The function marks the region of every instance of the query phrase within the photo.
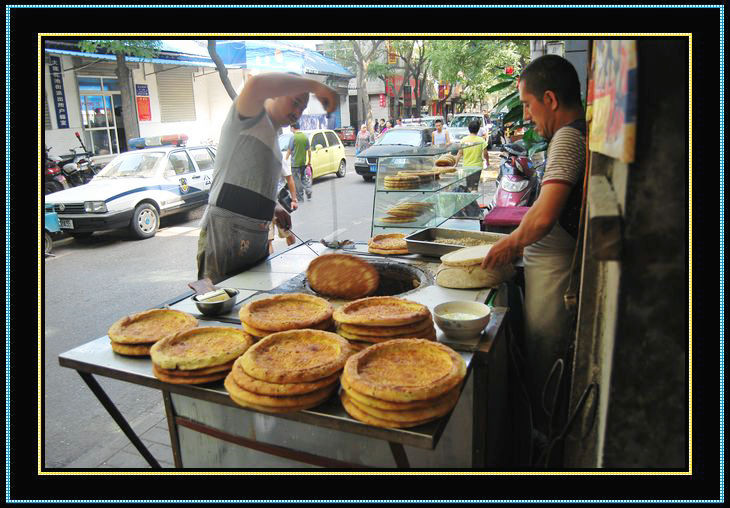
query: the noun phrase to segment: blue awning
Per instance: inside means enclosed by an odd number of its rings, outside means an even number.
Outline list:
[[[140,62],[158,64],[187,66],[198,67],[216,67],[215,63],[209,58],[205,60],[199,57],[196,59],[189,57],[182,59],[148,58],[135,57],[126,55],[125,60],[132,62]],[[85,57],[104,60],[116,61],[115,55],[90,53],[78,51],[46,48],[45,51],[51,54],[56,54]],[[241,66],[235,65],[224,65],[228,68],[238,68]]]

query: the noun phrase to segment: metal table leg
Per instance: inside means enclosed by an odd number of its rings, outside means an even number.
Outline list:
[[[128,438],[153,469],[162,469],[160,465],[145,446],[136,434],[108,396],[91,374],[77,371],[87,385]]]
[[[394,443],[389,441],[388,443],[396,463],[397,467],[400,469],[410,469],[408,458],[404,448],[402,444],[398,443]]]
[[[182,459],[180,448],[180,441],[177,426],[175,422],[176,418],[176,415],[170,392],[166,390],[162,390],[162,392],[165,408],[167,418],[168,426],[173,454],[174,464],[177,469],[183,468]]]

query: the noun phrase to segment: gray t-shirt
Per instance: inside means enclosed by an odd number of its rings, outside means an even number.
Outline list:
[[[242,216],[262,220],[272,220],[278,183],[281,176],[282,161],[278,141],[281,130],[275,127],[265,109],[254,118],[244,118],[239,115],[234,102],[231,106],[222,128],[216,155],[213,178],[209,198],[209,204]]]

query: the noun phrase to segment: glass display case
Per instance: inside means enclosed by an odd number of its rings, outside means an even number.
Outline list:
[[[374,196],[371,236],[379,234],[399,232],[409,234],[424,228],[437,227],[469,205],[475,202],[479,196],[478,192],[468,190],[467,177],[474,175],[469,180],[478,179],[482,169],[478,167],[463,167],[461,160],[456,166],[437,166],[436,161],[448,154],[455,155],[459,149],[471,146],[454,143],[443,147],[428,147],[401,153],[396,156],[379,158]]]

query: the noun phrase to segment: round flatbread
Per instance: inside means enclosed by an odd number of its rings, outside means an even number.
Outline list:
[[[253,337],[241,330],[230,327],[211,327],[197,328],[180,333],[157,342],[150,350],[150,355],[153,363],[165,369],[193,370],[225,364],[244,354],[253,343]]]
[[[224,386],[232,400],[237,404],[241,406],[250,408],[258,411],[272,413],[288,413],[311,408],[316,406],[327,400],[335,390],[334,386],[324,390],[318,399],[310,398],[307,402],[298,405],[278,406],[266,406],[254,403],[248,400],[250,394],[237,385],[230,373],[224,380]]]
[[[367,251],[374,254],[383,255],[405,255],[411,253],[406,249],[400,249],[402,250],[394,249],[385,250],[369,247]]]
[[[403,217],[382,217],[375,220],[385,223],[411,223],[419,221],[417,218]]]
[[[349,340],[354,340],[371,343],[380,343],[392,340],[421,339],[435,341],[436,339],[435,327],[432,331],[416,334],[410,334],[402,336],[380,337],[360,336],[340,331],[337,333]]]
[[[429,419],[417,422],[412,422],[408,423],[385,420],[375,417],[359,409],[345,391],[340,392],[341,401],[344,409],[351,417],[366,424],[378,427],[387,428],[408,428],[417,426],[431,421],[433,419]]]
[[[183,377],[197,377],[215,374],[222,372],[226,372],[226,373],[232,369],[234,362],[233,360],[231,361],[220,365],[191,370],[171,369],[166,369],[153,364],[153,367],[159,372],[168,376]]]
[[[323,379],[342,369],[346,360],[353,352],[346,339],[334,333],[312,329],[303,329],[271,334],[254,345],[241,358],[241,366],[248,375],[254,378],[272,383],[290,383],[311,382]]]
[[[177,376],[170,376],[159,371],[153,363],[153,372],[155,376],[162,381],[173,384],[202,384],[214,382],[223,379],[228,375],[228,371],[218,373],[205,376],[195,376],[191,377]]]
[[[242,321],[242,326],[244,330],[251,335],[257,338],[262,338],[276,332],[264,330],[257,329]],[[334,321],[330,318],[322,323],[316,324],[308,328],[320,329],[328,331],[334,327]]]
[[[431,315],[428,307],[422,304],[401,298],[386,296],[380,297],[369,297],[350,302],[335,310],[333,317],[337,323],[345,323],[372,326],[397,326],[413,324],[422,321]]]
[[[235,390],[236,397],[248,403],[266,407],[296,407],[307,406],[313,404],[317,404],[329,396],[336,389],[336,384],[332,383],[315,391],[298,395],[286,396],[276,396],[256,394],[247,390],[237,383],[235,375],[229,377],[240,390]]]
[[[237,385],[243,389],[253,393],[261,395],[280,396],[287,396],[300,395],[314,392],[337,382],[340,375],[339,371],[318,381],[297,383],[271,383],[253,378],[246,373],[241,366],[239,358],[234,365],[232,370],[233,378]]]
[[[141,344],[127,344],[119,343],[114,341],[110,341],[111,347],[114,352],[120,354],[128,356],[149,356],[151,346],[155,343]]]
[[[380,275],[373,265],[356,256],[344,254],[328,254],[317,257],[310,263],[306,273],[307,279],[311,287],[320,294],[347,299],[357,299],[371,294],[377,290],[380,282]]]
[[[286,293],[258,300],[243,305],[239,312],[239,318],[249,326],[270,333],[295,329],[302,329],[311,328],[324,323],[332,317],[333,307],[327,300],[316,296],[302,293]]]
[[[397,250],[407,249],[407,244],[405,238],[406,235],[402,233],[394,233],[390,234],[383,234],[377,235],[369,239],[368,246],[374,248],[384,250],[394,249]]]
[[[386,410],[370,406],[362,402],[355,397],[352,392],[346,391],[352,403],[363,412],[379,419],[393,422],[406,423],[421,422],[439,418],[451,411],[458,401],[458,391],[456,396],[449,399],[439,399],[439,402],[432,401],[430,406],[417,409]]]
[[[462,357],[452,349],[438,342],[420,339],[398,339],[377,344],[351,356],[346,363],[343,374],[347,379],[347,383],[356,391],[375,398],[397,402],[406,402],[436,398],[452,389],[462,381],[466,374],[466,365]]]
[[[355,390],[349,385],[345,376],[341,376],[340,381],[343,390],[353,399],[362,405],[366,405],[373,408],[391,411],[409,411],[428,408],[438,405],[447,401],[457,401],[461,391],[461,384],[437,398],[431,399],[408,402],[395,402],[378,399],[360,393]]]
[[[365,336],[383,337],[403,335],[410,333],[418,333],[430,329],[433,325],[433,321],[429,312],[428,316],[422,320],[412,324],[399,326],[373,326],[343,323],[338,326],[338,331],[341,330],[353,334]]]
[[[130,344],[147,343],[153,343],[176,333],[194,328],[198,325],[198,320],[191,315],[181,311],[169,309],[151,309],[124,317],[116,321],[108,330],[108,335],[113,342]]]
[[[450,252],[441,256],[441,261],[445,266],[460,267],[480,265],[483,260],[493,245],[493,244],[484,244],[458,249]]]

